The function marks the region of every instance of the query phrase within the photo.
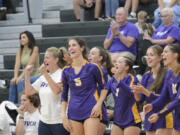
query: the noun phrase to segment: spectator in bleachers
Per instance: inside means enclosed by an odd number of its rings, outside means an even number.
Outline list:
[[[142,57],[146,54],[147,48],[155,44],[157,44],[163,47],[163,48],[168,44],[176,43],[180,42],[180,29],[177,25],[173,24],[172,19],[173,21],[173,10],[170,8],[164,8],[163,10],[162,8],[161,15],[162,21],[164,25],[160,26],[159,28],[155,30],[154,34],[152,36],[148,33],[144,34],[144,36],[139,40],[138,49],[138,65],[140,65],[140,70],[141,68],[140,74],[143,74],[146,68],[146,65],[143,64],[141,60]]]
[[[105,0],[105,13],[106,19],[109,19],[110,20],[115,17],[115,15],[116,11],[119,6],[119,0]]]
[[[146,23],[147,19],[147,12],[143,11],[139,11],[141,12],[138,12],[137,18],[138,16],[138,22],[135,23],[136,27],[137,27],[140,34],[144,33],[143,32],[143,28],[142,28],[145,23]]]
[[[25,95],[25,92],[22,92],[21,99],[21,104],[19,108],[19,115],[18,115],[16,123],[17,123],[16,128],[16,135],[38,135],[38,128],[40,117],[40,113],[38,108],[40,105],[39,95],[36,92],[34,95],[28,96]]]
[[[112,25],[108,30],[108,32],[106,38],[104,42],[104,48],[109,50],[110,53],[120,53],[127,52],[132,53],[130,54],[134,56],[134,60],[135,59],[137,54],[136,45],[137,47],[137,41],[139,34],[137,27],[133,24],[129,22],[127,22],[128,12],[125,8],[121,7],[116,10],[115,22]]]
[[[61,102],[60,104],[61,98],[61,86],[62,88],[61,81],[61,77],[62,69],[67,63],[64,59],[64,55],[68,53],[67,52],[65,48],[61,48],[51,47],[46,50],[44,58],[44,63],[43,63],[40,68],[40,72],[43,74],[32,84],[31,85],[30,79],[30,75],[33,69],[33,65],[28,65],[25,70],[25,92],[27,96],[33,95],[33,94],[38,92],[40,97],[41,106],[40,110],[41,114],[41,118],[39,124],[38,131],[38,135],[56,135],[60,134],[64,135],[68,135],[68,133],[64,128],[62,124],[61,113]]]
[[[155,30],[155,31],[152,37],[148,36],[150,35],[146,35],[145,34],[144,39],[149,40],[151,44],[158,44],[162,46],[163,47],[168,44],[176,43],[180,42],[180,28],[176,25],[173,23],[173,10],[170,8],[164,8],[163,10],[162,8],[161,14],[161,18],[164,25]]]
[[[174,24],[180,25],[180,0],[158,0],[159,8],[157,8],[154,12],[154,20],[153,25],[156,29],[157,28],[163,25],[162,18],[161,19],[161,14],[162,10],[166,7],[168,8],[172,8],[173,12],[174,12],[173,21]]]
[[[129,18],[136,18],[136,12],[138,7],[139,1],[140,0],[126,0],[124,8],[128,10],[129,11],[131,9],[130,13]]]
[[[18,99],[18,103],[20,103],[20,95],[19,95],[24,89],[24,82],[23,80],[25,72],[24,73],[24,68],[29,64],[34,66],[34,69],[32,73],[31,72],[31,76],[34,76],[31,78],[31,82],[33,82],[38,78],[40,74],[39,69],[40,65],[39,50],[38,45],[37,47],[35,39],[32,33],[28,31],[23,31],[25,32],[20,33],[20,38],[19,36],[20,42],[20,47],[17,52],[16,57],[15,65],[14,70],[14,77],[11,79],[9,91],[9,101],[13,102],[14,104],[16,101],[16,99]],[[19,76],[19,74],[20,68],[22,67],[23,70]]]
[[[102,0],[73,0],[74,13],[77,20],[78,21],[80,21],[80,10],[81,6],[83,8],[91,9],[89,8],[94,8],[94,19],[97,20],[99,19],[101,11],[102,5]]]

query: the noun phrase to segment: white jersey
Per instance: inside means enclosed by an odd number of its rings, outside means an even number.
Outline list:
[[[37,108],[36,111],[32,113],[26,112],[24,114],[24,135],[38,135],[38,127],[40,118],[40,114]],[[19,116],[18,114],[17,121],[17,125],[19,120]]]
[[[41,103],[41,119],[44,123],[49,124],[55,124],[62,123],[61,116],[61,103],[60,101],[61,93],[60,93],[57,95],[53,92],[48,84],[48,83],[44,76],[43,75],[32,84],[33,88],[39,92],[40,99]],[[61,77],[62,71],[63,70],[59,69],[54,73],[49,76],[57,83],[59,83],[61,81]]]

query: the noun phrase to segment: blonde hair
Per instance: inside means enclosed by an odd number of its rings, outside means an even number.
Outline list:
[[[143,18],[147,19],[147,12],[142,10],[143,11],[139,11],[138,14],[138,18]]]
[[[173,12],[172,8],[166,7],[167,8],[163,8],[161,12],[167,12],[169,14],[167,15],[174,16],[174,12]]]
[[[64,55],[67,54],[67,51],[65,47],[55,48],[57,47],[51,47],[46,50],[47,51],[52,53],[54,58],[58,58],[59,59],[58,64],[59,67],[62,68],[66,65],[67,65],[67,63],[64,59]]]

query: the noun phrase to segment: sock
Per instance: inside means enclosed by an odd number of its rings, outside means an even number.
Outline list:
[[[135,17],[136,17],[136,13],[132,12],[131,11],[130,16]]]

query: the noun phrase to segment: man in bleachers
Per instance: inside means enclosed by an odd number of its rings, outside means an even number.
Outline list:
[[[102,6],[102,0],[73,0],[74,12],[76,18],[78,22],[79,20],[80,22],[80,7],[86,8],[89,9],[94,8],[95,12],[94,10],[94,19],[97,20],[99,19]]]
[[[121,7],[116,10],[115,21],[116,22],[113,22],[111,27],[109,29],[106,38],[104,42],[104,48],[109,50],[110,53],[122,53],[127,52],[133,55],[133,60],[137,59],[136,58],[137,52],[136,46],[137,48],[137,41],[139,34],[137,27],[133,24],[127,21],[128,13],[128,11],[124,8]]]

